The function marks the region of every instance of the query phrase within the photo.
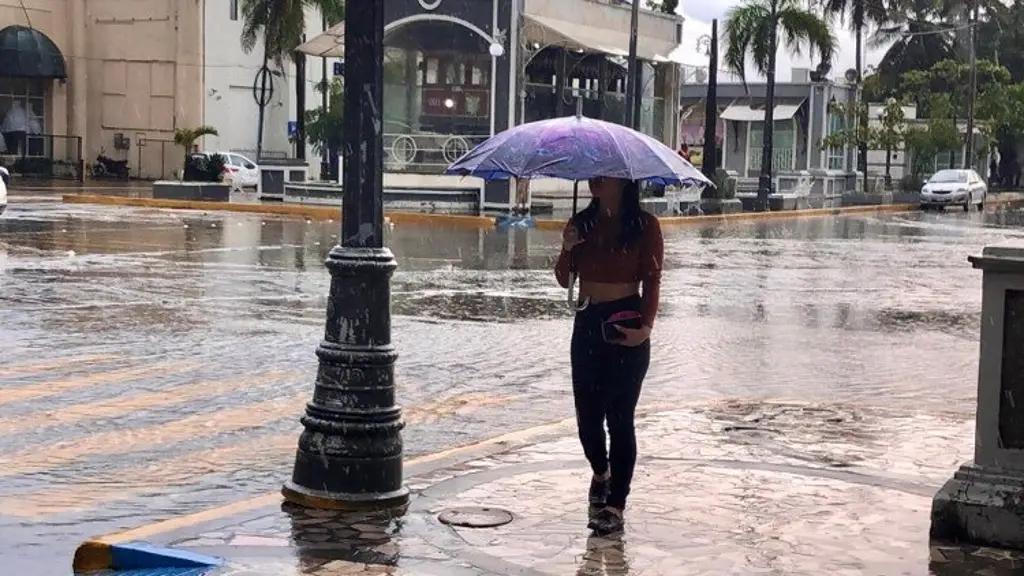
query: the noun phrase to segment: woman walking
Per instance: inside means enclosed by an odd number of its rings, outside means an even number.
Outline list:
[[[663,251],[663,239],[657,218],[641,209],[638,182],[599,176],[588,181],[593,199],[589,206],[570,220],[563,233],[563,247],[556,266],[556,276],[562,287],[569,287],[573,273],[580,278],[580,294],[571,345],[572,380],[579,436],[593,473],[589,492],[590,514],[589,528],[601,536],[623,531],[626,504],[637,456],[634,415],[650,360],[650,336],[658,309]],[[607,446],[604,425],[607,420],[610,450]]]

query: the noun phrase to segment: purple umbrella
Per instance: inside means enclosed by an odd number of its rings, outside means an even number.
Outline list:
[[[580,116],[575,116],[524,124],[496,135],[479,145],[448,168],[446,174],[475,176],[489,180],[503,180],[511,177],[520,178],[549,177],[578,181],[600,176],[652,182],[661,185],[700,184],[713,185],[704,175],[674,151],[653,138],[623,126]]]
[[[626,127],[582,116],[578,101],[576,116],[524,124],[491,137],[447,168],[446,174],[474,176],[490,180],[503,180],[513,178],[551,177],[574,181],[573,214],[577,211],[579,181],[600,176],[652,182],[661,185],[692,184],[714,186],[704,175],[674,151],[657,140]],[[573,303],[573,278],[570,282],[569,303]]]

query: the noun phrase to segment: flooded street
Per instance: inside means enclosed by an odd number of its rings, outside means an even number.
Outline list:
[[[291,472],[302,409],[310,397],[330,278],[322,262],[337,239],[340,223],[246,214],[183,212],[62,204],[51,196],[14,194],[0,224],[0,542],[0,557],[13,574],[67,574],[73,548],[84,538],[278,489]],[[724,426],[735,426],[738,443],[761,443],[765,452],[842,466],[869,463],[897,474],[917,464],[937,487],[972,452],[982,276],[965,261],[984,246],[1024,237],[1024,212],[992,208],[982,214],[959,211],[742,222],[666,229],[666,268],[652,361],[640,406],[648,410],[689,408]],[[559,233],[394,226],[387,241],[401,266],[393,279],[394,340],[400,355],[396,380],[408,425],[404,433],[407,456],[434,452],[572,416],[568,363],[570,312],[549,268],[560,246]]]

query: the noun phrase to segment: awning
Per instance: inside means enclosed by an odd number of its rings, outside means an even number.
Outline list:
[[[0,77],[41,78],[67,78],[64,58],[54,42],[41,32],[32,28],[13,24],[0,30]]]
[[[585,52],[596,52],[626,58],[629,54],[629,34],[620,30],[595,27],[548,17],[526,14],[523,32],[527,41],[539,44],[543,47],[554,45]],[[636,48],[639,59],[656,62],[675,62],[674,58],[678,53],[676,44],[641,36]]]
[[[342,22],[331,27],[327,30],[297,47],[295,51],[317,57],[344,57],[344,36],[345,24]]]
[[[738,104],[734,102],[723,111],[719,118],[724,120],[744,122],[763,122],[765,117],[765,110],[764,105]],[[803,105],[804,100],[799,100],[801,101],[776,104],[774,108],[773,117],[775,121],[792,119]]]

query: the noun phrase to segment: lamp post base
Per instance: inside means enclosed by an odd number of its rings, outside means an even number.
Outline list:
[[[356,512],[375,511],[388,511],[397,516],[403,515],[408,508],[409,498],[409,492],[407,488],[403,487],[395,491],[383,493],[361,494],[329,492],[310,489],[288,480],[282,488],[282,494],[287,502],[307,508]]]
[[[976,466],[972,463],[963,466],[940,490],[934,498],[931,515],[931,537],[935,539],[1024,550],[1024,472],[1019,471]]]

